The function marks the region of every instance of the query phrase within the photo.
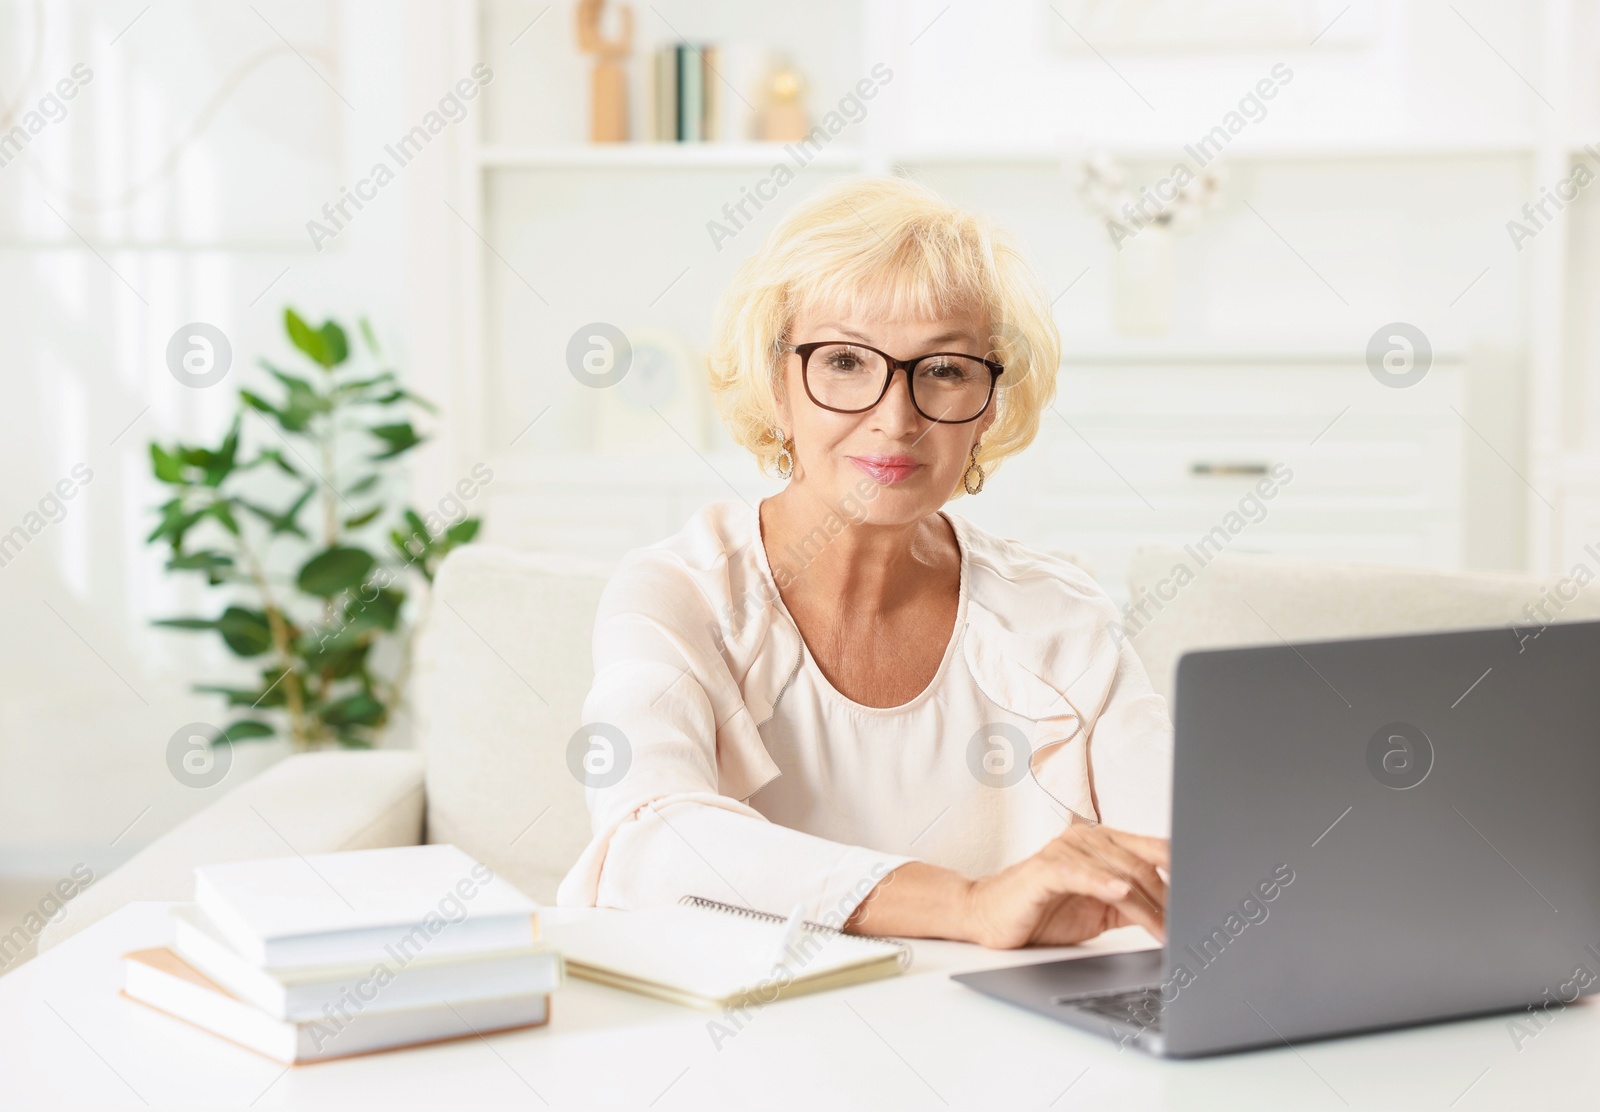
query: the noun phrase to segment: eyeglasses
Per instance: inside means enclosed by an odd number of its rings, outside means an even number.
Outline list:
[[[777,349],[798,354],[802,361],[802,377],[809,399],[821,408],[840,413],[860,413],[875,407],[888,392],[895,370],[904,369],[913,406],[927,420],[944,423],[964,423],[977,419],[987,409],[1004,364],[964,353],[934,352],[906,361],[865,345],[839,342],[816,342],[794,345],[778,339]]]

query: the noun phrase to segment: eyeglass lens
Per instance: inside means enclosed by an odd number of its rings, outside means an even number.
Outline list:
[[[889,367],[885,359],[874,350],[850,344],[840,343],[822,345],[811,352],[806,371],[808,385],[814,400],[833,409],[853,411],[868,409],[882,396]],[[959,421],[973,417],[983,409],[989,397],[993,377],[988,366],[978,357],[940,354],[917,363],[911,375],[914,403],[925,415],[941,420]]]

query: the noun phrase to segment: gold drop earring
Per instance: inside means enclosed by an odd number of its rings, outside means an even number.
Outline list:
[[[974,443],[969,461],[969,466],[963,474],[963,486],[968,494],[977,494],[982,490],[986,476],[984,470],[977,464],[977,457],[981,443],[980,441]],[[976,487],[972,483],[972,475],[975,471],[977,475]]]
[[[780,445],[776,460],[780,477],[786,479],[790,478],[793,472],[793,442],[785,437],[781,430],[774,427],[771,432]]]

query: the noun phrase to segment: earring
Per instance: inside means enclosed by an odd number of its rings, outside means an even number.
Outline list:
[[[793,471],[793,457],[792,453],[793,441],[785,438],[781,430],[774,427],[771,431],[780,446],[776,460],[780,478],[789,479]]]
[[[986,476],[984,470],[977,463],[977,456],[981,442],[977,442],[973,446],[969,462],[969,466],[963,474],[963,486],[968,494],[977,494],[982,490]],[[975,470],[977,474],[977,483],[975,488],[972,484],[971,477]]]

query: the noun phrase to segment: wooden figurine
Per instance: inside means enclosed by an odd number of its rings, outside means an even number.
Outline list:
[[[761,138],[768,141],[792,142],[804,139],[808,132],[806,112],[800,98],[803,90],[803,79],[792,66],[784,62],[770,73],[767,84],[767,97],[761,117]]]
[[[590,119],[590,141],[598,143],[625,142],[629,137],[626,77],[624,61],[631,52],[633,23],[632,6],[620,5],[621,29],[615,39],[603,39],[601,32],[605,0],[579,0],[577,12],[577,34],[579,50],[596,55],[591,80]]]

